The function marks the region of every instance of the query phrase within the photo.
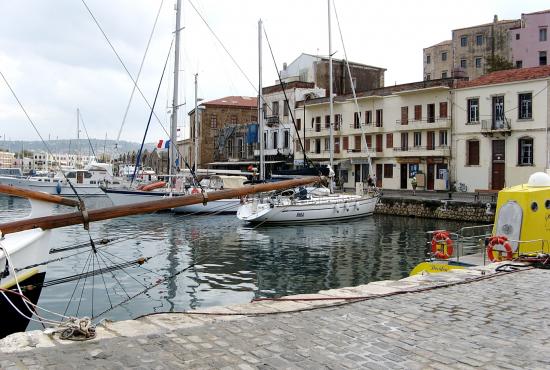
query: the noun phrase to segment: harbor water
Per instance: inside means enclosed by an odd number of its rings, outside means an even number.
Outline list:
[[[80,225],[53,230],[51,248],[61,248],[89,242],[90,237],[95,241],[97,253],[93,253],[91,246],[50,254],[45,284],[38,305],[54,312],[74,316],[90,316],[99,319],[123,320],[154,312],[170,312],[248,302],[253,298],[317,292],[321,290],[360,285],[374,281],[403,278],[427,254],[426,231],[440,229],[455,230],[471,224],[438,220],[378,215],[344,222],[289,226],[250,226],[230,215],[175,215],[168,212],[115,219],[91,224],[89,233]],[[29,201],[0,195],[0,224],[26,216],[30,210]],[[90,208],[110,205],[108,198],[96,198],[85,201]],[[120,267],[125,264],[143,257],[150,258],[143,264]],[[95,270],[107,270],[111,265],[119,268],[99,274],[91,274]],[[56,209],[56,214],[72,210],[61,206]],[[28,329],[40,328],[39,324],[32,322]],[[112,240],[105,245],[100,242],[105,239]],[[61,277],[68,281],[60,283]]]

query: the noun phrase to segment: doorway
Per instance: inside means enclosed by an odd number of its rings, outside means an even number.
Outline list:
[[[504,188],[505,184],[505,140],[492,140],[492,158],[491,181],[491,190],[500,190]]]
[[[434,170],[435,165],[433,164],[428,164],[427,167],[427,190],[434,190],[435,171]]]
[[[408,168],[407,164],[403,164],[403,162],[400,166],[400,188],[403,189],[407,189],[408,181]]]
[[[376,164],[376,187],[377,187],[381,188],[382,186],[383,166],[382,164]]]

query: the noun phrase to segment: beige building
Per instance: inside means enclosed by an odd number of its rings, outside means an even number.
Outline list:
[[[472,81],[461,82],[453,92],[454,109],[453,114],[453,168],[451,172],[456,180],[458,189],[465,191],[475,191],[481,189],[499,190],[506,186],[511,186],[526,183],[530,175],[537,171],[543,171],[549,168],[548,127],[550,120],[550,93],[547,89],[550,85],[550,66],[508,70],[495,72]]]
[[[448,184],[448,170],[450,163],[450,148],[451,114],[450,89],[454,83],[453,79],[418,82],[376,89],[358,94],[357,107],[351,95],[336,97],[334,105],[334,160],[338,183],[348,189],[356,187],[355,183],[366,182],[369,175],[376,177],[377,186],[389,189],[411,189],[411,178],[416,176],[420,187],[431,190],[445,190]],[[314,163],[328,164],[330,153],[330,139],[329,135],[330,123],[328,98],[313,99],[306,103],[304,112],[304,102],[300,102],[296,112],[297,117],[305,116],[305,120],[299,117],[299,126],[306,124],[305,150],[307,155]],[[295,156],[300,158],[303,153],[295,141]],[[369,156],[371,158],[373,169],[369,168]]]
[[[0,167],[3,168],[11,168],[16,166],[15,154],[11,152],[5,151],[0,151]]]
[[[446,77],[458,77],[467,76],[472,80],[487,73],[487,57],[494,55],[498,55],[509,61],[512,59],[510,47],[510,29],[519,27],[521,23],[520,19],[512,20],[501,20],[495,15],[493,22],[454,30],[452,32],[452,38],[449,46],[448,41],[423,49],[423,75],[425,80],[429,79],[440,78],[446,70]]]

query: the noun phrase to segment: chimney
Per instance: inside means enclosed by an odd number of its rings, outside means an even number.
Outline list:
[[[498,15],[495,14],[494,17],[493,22],[496,23],[498,22]]]
[[[287,64],[285,61],[283,64],[283,71],[286,71],[287,69]]]

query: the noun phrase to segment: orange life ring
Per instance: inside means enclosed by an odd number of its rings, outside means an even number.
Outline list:
[[[506,236],[493,236],[489,239],[489,243],[487,249],[487,256],[491,262],[498,262],[504,260],[513,260],[513,251],[511,246]],[[506,252],[506,256],[504,259],[501,251],[497,251],[499,257],[496,256],[494,252],[494,247],[497,245],[502,245]]]
[[[431,243],[431,251],[433,255],[437,258],[442,259],[447,259],[452,255],[454,250],[453,246],[453,242],[450,236],[448,231],[442,230],[434,231]],[[441,251],[439,248],[442,244],[443,248]]]
[[[191,191],[191,194],[196,194],[200,193],[200,190],[197,188],[193,187]]]

